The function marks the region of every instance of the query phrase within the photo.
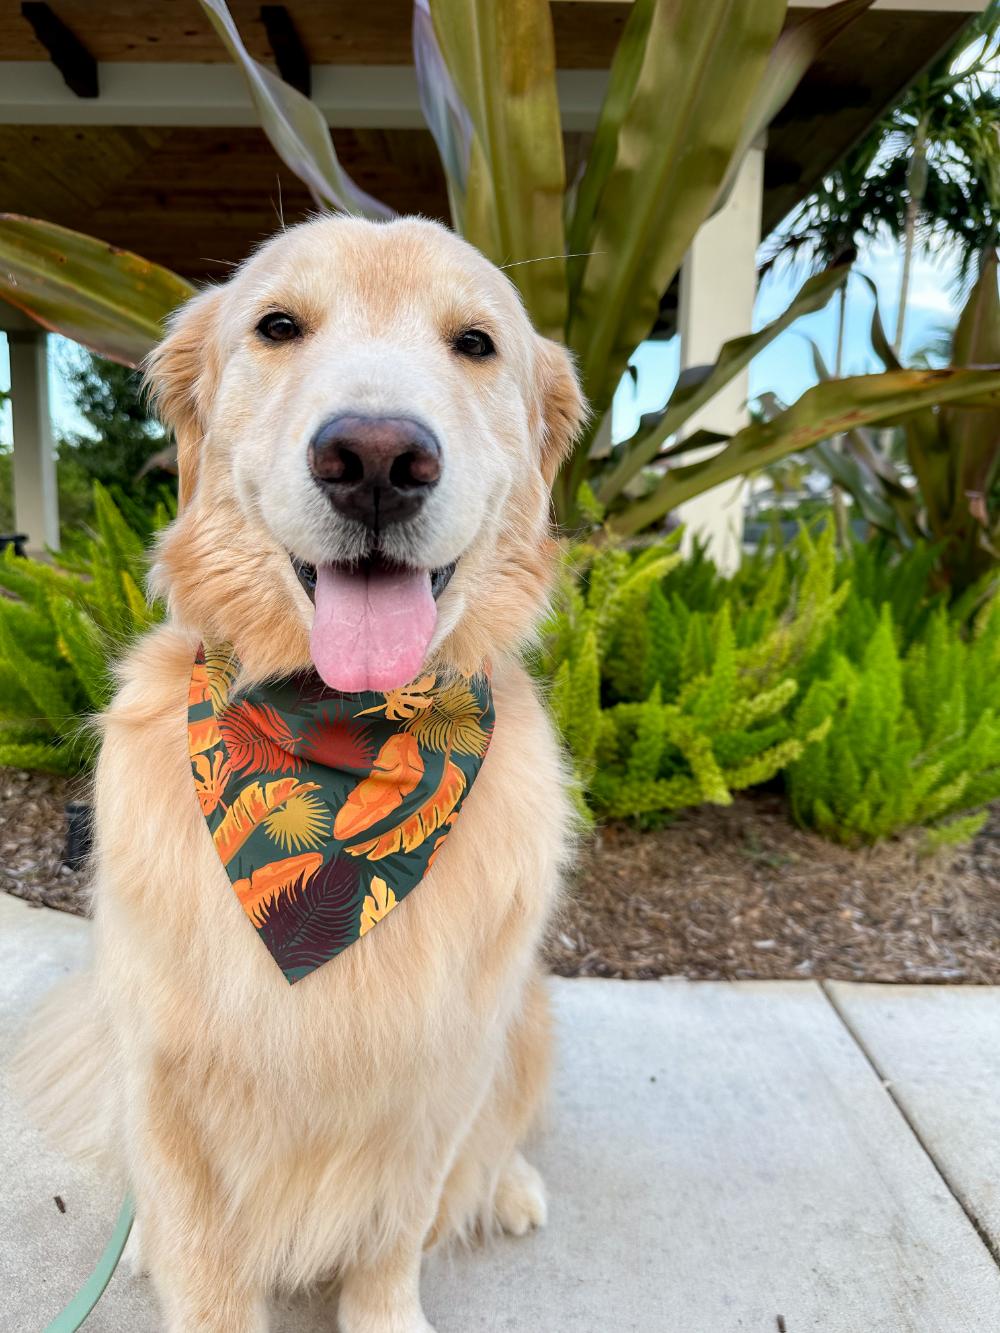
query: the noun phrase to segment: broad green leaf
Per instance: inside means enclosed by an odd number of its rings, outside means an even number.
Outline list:
[[[376,219],[394,217],[394,211],[359,188],[342,167],[337,157],[325,119],[316,105],[248,54],[225,0],[199,0],[220,39],[244,75],[262,126],[279,157],[304,182],[319,205],[335,210]]]
[[[630,102],[617,134],[615,161],[600,196],[579,292],[569,317],[569,342],[578,357],[585,389],[598,414],[606,408],[633,350],[654,325],[660,300],[712,206],[740,138],[749,107],[785,18],[786,0],[656,0]]]
[[[460,96],[445,62],[435,33],[430,11],[430,0],[414,0],[412,26],[412,44],[421,110],[436,144],[446,176],[452,220],[457,231],[464,232],[465,201],[468,184],[472,125],[468,110]]]
[[[764,75],[756,89],[747,112],[745,127],[711,212],[717,213],[729,198],[744,157],[755,141],[784,106],[817,56],[841,33],[872,5],[875,0],[840,0],[840,2],[807,12],[783,31],[770,56]]]
[[[903,367],[884,328],[878,301],[878,288],[869,276],[859,272],[855,275],[860,278],[869,288],[873,299],[873,307],[870,328],[870,334],[873,348],[887,369],[900,371]]]
[[[635,0],[614,54],[607,87],[585,169],[576,190],[567,229],[568,269],[570,276],[570,301],[574,299],[582,280],[585,268],[584,260],[591,247],[594,217],[616,160],[619,133],[633,96],[643,62],[656,0]]]
[[[956,366],[970,366],[1000,363],[1000,296],[998,292],[998,265],[996,249],[990,249],[983,258],[979,276],[962,312],[955,332],[953,346],[953,361]]]
[[[755,422],[735,434],[726,445],[711,457],[668,470],[652,493],[609,521],[611,530],[628,536],[645,528],[690,499],[726,481],[764,467],[789,454],[856,427],[878,424],[904,410],[916,412],[921,408],[973,397],[981,401],[991,395],[1000,407],[1000,370],[951,369],[927,371],[909,370],[835,380],[812,387],[797,402],[768,422]]]
[[[950,443],[941,431],[941,413],[928,409],[909,413],[903,422],[907,447],[907,457],[917,483],[917,488],[928,528],[936,538],[940,537],[946,525],[952,502],[952,466]]]
[[[662,413],[652,425],[622,447],[622,458],[597,488],[598,501],[606,505],[619,495],[633,477],[657,456],[664,442],[677,431],[739,373],[775,338],[799,318],[822,308],[846,279],[850,269],[849,264],[832,268],[807,280],[782,314],[758,332],[744,335],[724,344],[714,366],[693,368],[684,373]]]
[[[536,326],[547,336],[563,337],[566,323],[565,242],[563,215],[565,168],[555,73],[555,50],[548,0],[506,0],[501,4],[452,0],[429,0],[440,50],[473,123],[479,154],[473,150],[466,204],[466,237],[503,268],[520,291]]]
[[[969,395],[936,411],[927,408],[898,415],[887,422],[904,427],[908,461],[916,479],[928,530],[935,539],[961,545],[981,535],[992,540],[998,521],[991,499],[1000,471],[1000,408],[990,396]],[[1000,363],[1000,299],[998,295],[996,251],[989,251],[983,258],[980,274],[964,308],[954,338],[954,360],[958,367],[979,367]],[[878,351],[886,359],[886,338],[875,309],[872,335]]]
[[[828,475],[852,496],[861,514],[868,523],[908,546],[916,532],[915,521],[916,499],[912,494],[908,497],[908,510],[902,510],[903,501],[890,501],[868,467],[856,456],[849,452],[836,449],[830,441],[823,441],[815,446],[816,454]],[[909,522],[904,521],[904,511]]]
[[[912,511],[914,504],[913,494],[902,482],[891,459],[881,452],[876,442],[861,427],[843,432],[841,437],[847,448],[864,468],[875,475],[868,486],[880,483],[893,501],[906,502],[908,512]],[[819,346],[814,339],[808,337],[814,367],[818,380],[825,382],[837,379],[828,368]],[[933,421],[933,408],[923,408],[920,415],[929,414]],[[897,363],[895,369],[902,369]],[[839,476],[833,480],[843,480]]]
[[[79,342],[97,354],[130,366],[137,366],[163,335],[163,323],[171,311],[193,294],[194,288],[178,275],[139,256],[83,234],[43,221],[14,214],[0,214],[0,295],[48,329]]]
[[[965,511],[970,510],[983,529],[989,530],[998,521],[990,515],[992,493],[1000,472],[1000,409],[963,411],[944,409],[940,415],[940,433],[951,445],[951,481],[956,491],[952,504],[953,517],[961,523]],[[1000,363],[1000,299],[997,282],[997,252],[992,248],[983,258],[979,275],[960,317],[954,336],[953,362],[961,367]],[[911,455],[916,441],[910,436]]]

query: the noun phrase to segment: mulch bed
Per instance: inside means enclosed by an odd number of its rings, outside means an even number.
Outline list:
[[[968,847],[929,858],[920,856],[920,833],[864,850],[845,849],[791,825],[780,796],[738,797],[731,807],[700,807],[657,832],[641,832],[621,823],[604,827],[587,850],[548,948],[552,969],[561,974],[647,979],[662,976],[733,979],[822,977],[867,981],[1000,983],[1000,803],[992,809],[988,824]]]
[[[976,840],[965,849],[922,858],[919,833],[862,851],[841,848],[792,825],[779,795],[738,797],[730,808],[704,807],[687,812],[659,831],[641,831],[622,823],[609,824],[581,848],[579,868],[546,947],[552,970],[565,976],[733,978],[834,978],[877,981],[1000,983],[1000,803]],[[63,867],[65,801],[86,798],[84,783],[0,768],[0,888],[38,904],[84,915],[86,872]]]
[[[83,915],[87,910],[85,892],[86,870],[73,871],[61,863],[66,843],[65,803],[89,798],[87,782],[0,767],[0,889],[33,903]]]

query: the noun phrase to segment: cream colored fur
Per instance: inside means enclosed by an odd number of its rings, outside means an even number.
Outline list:
[[[571,821],[558,745],[516,652],[544,605],[552,558],[546,488],[579,422],[583,406],[565,353],[535,336],[508,281],[465,244],[428,222],[375,225],[323,219],[276,238],[232,279],[183,311],[153,363],[152,379],[181,446],[184,510],[159,549],[156,583],[169,597],[171,620],[145,637],[123,662],[97,769],[93,968],[50,999],[19,1058],[19,1077],[42,1116],[73,1150],[97,1155],[129,1180],[142,1228],[142,1260],[158,1291],[168,1333],[261,1333],[269,1292],[337,1276],[341,1333],[428,1333],[418,1294],[421,1251],[436,1239],[500,1227],[518,1235],[546,1220],[542,1180],[519,1153],[545,1093],[549,1020],[537,949],[556,894]],[[423,414],[442,438],[451,489],[418,538],[434,558],[462,556],[442,603],[433,660],[444,667],[493,669],[497,721],[493,743],[452,835],[422,883],[374,932],[290,988],[239,907],[194,797],[185,733],[186,694],[194,650],[200,636],[231,638],[251,678],[306,665],[310,608],[290,573],[288,550],[311,560],[350,537],[332,527],[304,481],[304,445],[318,417],[353,400]],[[297,308],[312,336],[299,348],[258,348],[251,329],[262,302]],[[499,346],[496,366],[457,365],[446,341],[457,323],[486,321]]]

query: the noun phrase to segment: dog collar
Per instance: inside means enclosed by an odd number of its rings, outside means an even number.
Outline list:
[[[383,919],[421,880],[453,827],[487,752],[494,721],[492,693],[487,678],[439,680],[433,673],[395,691],[348,694],[331,690],[313,670],[237,692],[234,687],[240,666],[229,645],[197,651],[190,681],[188,716],[189,751],[196,795],[216,849],[243,909],[290,984],[337,956]]]

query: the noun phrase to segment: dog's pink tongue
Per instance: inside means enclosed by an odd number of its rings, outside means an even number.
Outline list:
[[[345,692],[386,691],[411,682],[420,672],[436,623],[436,609],[428,572],[375,570],[350,572],[333,566],[319,566],[316,571],[315,608],[311,639],[311,654],[318,673],[330,687]]]

